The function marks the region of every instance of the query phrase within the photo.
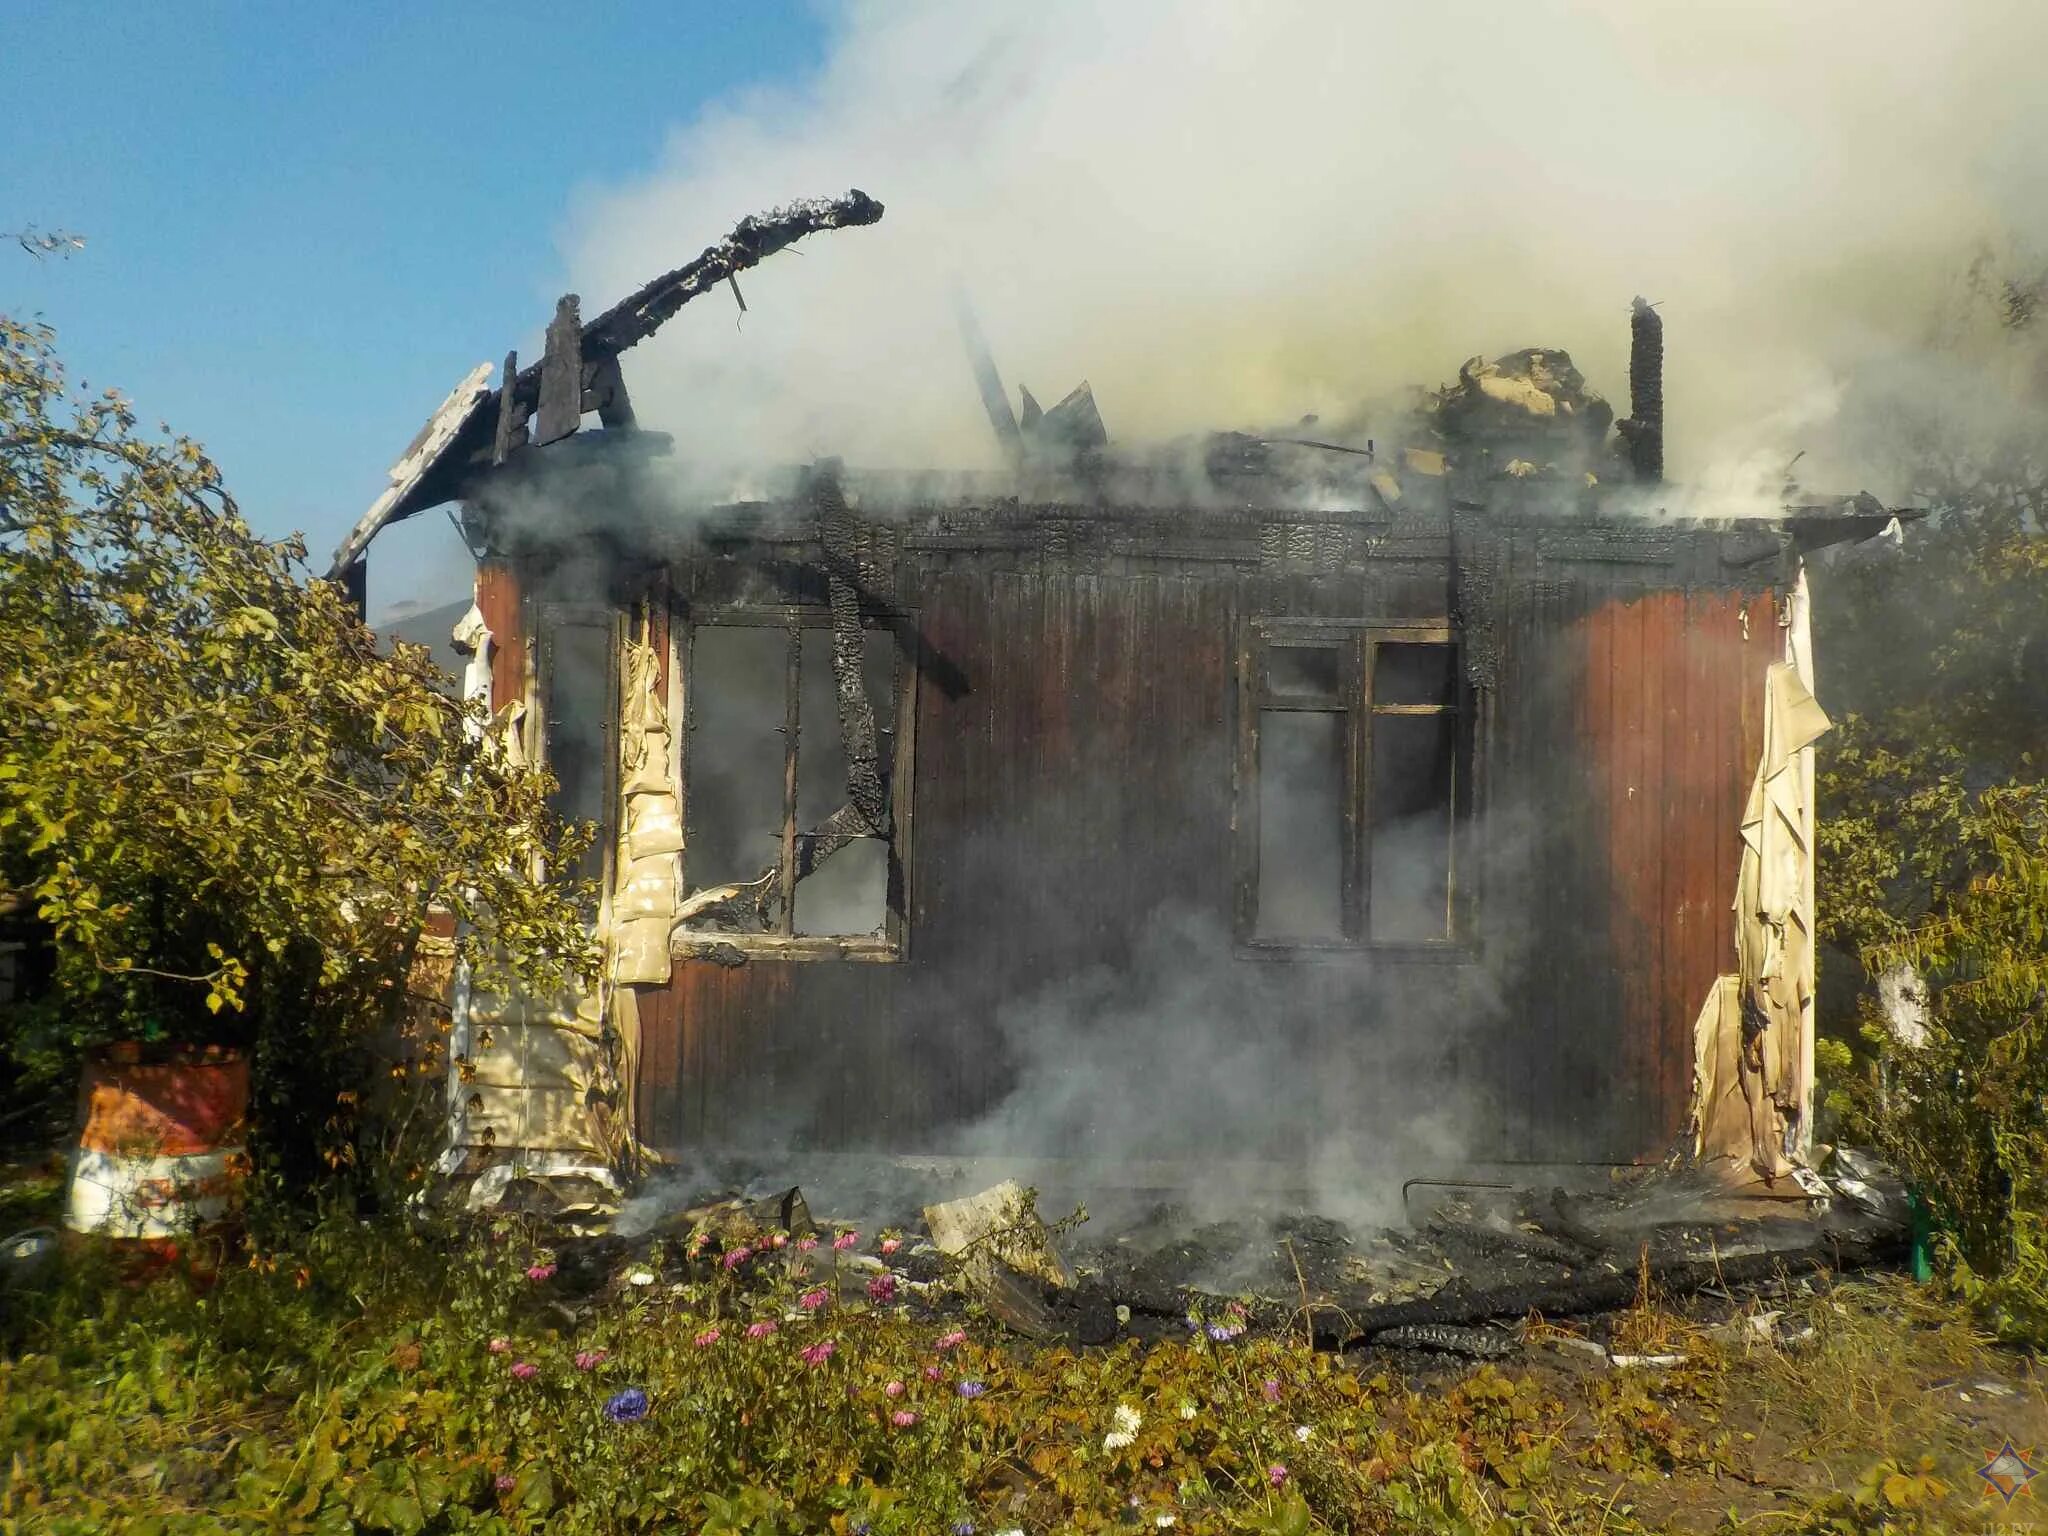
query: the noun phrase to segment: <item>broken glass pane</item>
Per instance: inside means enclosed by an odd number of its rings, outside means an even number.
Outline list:
[[[1373,697],[1374,705],[1454,705],[1456,697],[1455,647],[1447,644],[1380,642],[1375,648],[1375,669]]]
[[[1259,717],[1259,851],[1255,933],[1260,938],[1295,939],[1341,938],[1342,934],[1342,872],[1345,715],[1335,712],[1264,710]]]
[[[549,632],[548,689],[545,712],[547,765],[558,781],[552,804],[564,819],[598,822],[601,830],[575,871],[582,878],[600,878],[603,866],[610,709],[609,685],[612,633],[609,623],[557,622]]]
[[[1339,689],[1341,654],[1335,647],[1270,645],[1265,651],[1266,689],[1269,697],[1335,700]]]
[[[1373,717],[1370,816],[1370,927],[1372,940],[1383,942],[1441,941],[1448,938],[1456,716],[1447,714],[1385,715]]]
[[[699,626],[692,633],[686,703],[690,726],[687,758],[685,872],[690,890],[751,879],[778,863],[783,816],[786,631],[769,626]]]
[[[813,627],[802,632],[801,729],[798,763],[798,823],[802,830],[812,829],[848,802],[847,761],[840,727],[831,630]],[[887,843],[879,838],[859,838],[831,855],[796,887],[795,933],[810,935],[862,935],[880,930],[887,900]],[[864,636],[863,659],[864,686],[875,717],[878,772],[886,784],[893,750],[894,718],[888,685],[891,641],[887,634],[869,631]]]

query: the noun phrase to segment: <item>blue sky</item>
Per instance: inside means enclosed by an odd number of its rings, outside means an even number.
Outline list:
[[[818,67],[826,42],[824,18],[809,5],[782,0],[637,6],[528,3],[164,4],[7,0],[0,27],[0,231],[32,225],[84,234],[87,248],[61,261],[0,246],[0,310],[51,322],[73,377],[129,394],[148,424],[162,420],[207,444],[259,532],[305,531],[320,561],[368,502],[424,417],[471,364],[532,343],[564,284],[557,240],[579,189],[636,177],[657,161],[668,135],[725,92],[800,79]],[[445,596],[457,548],[423,528],[380,545],[373,563],[372,609],[402,598]],[[586,295],[586,313],[618,295]]]

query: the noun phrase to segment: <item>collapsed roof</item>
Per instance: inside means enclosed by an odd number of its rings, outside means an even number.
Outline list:
[[[1643,297],[1633,300],[1629,417],[1621,420],[1561,348],[1527,348],[1490,360],[1476,355],[1462,366],[1455,384],[1428,394],[1397,464],[1380,464],[1375,443],[1221,431],[1204,436],[1195,455],[1146,458],[1110,459],[1108,432],[1086,380],[1047,410],[1025,389],[1014,412],[989,350],[963,297],[958,318],[980,394],[1012,482],[1002,499],[1030,503],[1116,504],[1138,480],[1172,486],[1192,462],[1209,490],[1297,495],[1307,479],[1368,509],[1399,496],[1392,470],[1403,465],[1479,481],[1547,484],[1545,502],[1589,514],[1614,486],[1655,486],[1663,480],[1662,320]],[[744,310],[736,276],[810,234],[877,223],[884,206],[857,188],[838,198],[807,199],[745,219],[691,262],[655,278],[587,324],[580,322],[577,295],[563,295],[547,331],[544,359],[523,369],[508,351],[497,388],[490,387],[491,365],[481,362],[452,390],[389,472],[389,484],[336,550],[328,575],[361,597],[366,549],[384,527],[443,503],[471,497],[496,470],[530,470],[528,451],[572,438],[587,412],[597,412],[609,441],[665,452],[667,436],[638,430],[618,358],[695,298],[725,283]],[[1896,515],[1869,495],[1798,499],[1787,484],[1782,517],[1758,528],[1759,560],[1779,547],[1775,532],[1791,533],[1802,550],[1874,536]],[[1498,505],[1498,496],[1468,492],[1451,496],[1459,505]]]
[[[726,237],[683,266],[658,276],[590,322],[579,323],[577,295],[563,295],[548,331],[545,358],[521,371],[514,351],[506,355],[500,387],[489,389],[490,364],[481,362],[456,386],[390,471],[390,483],[335,552],[328,578],[346,581],[381,528],[458,497],[475,475],[504,463],[522,448],[555,442],[576,432],[584,413],[595,409],[606,427],[632,425],[632,410],[617,360],[621,353],[650,336],[687,302],[725,282],[738,295],[736,276],[811,233],[875,224],[882,218],[884,205],[856,188],[842,197],[803,200],[743,219]]]

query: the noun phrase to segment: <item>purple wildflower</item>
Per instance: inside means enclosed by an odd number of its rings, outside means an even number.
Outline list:
[[[751,1250],[744,1246],[727,1251],[722,1257],[723,1266],[728,1270],[736,1269],[752,1256]]]
[[[494,1486],[498,1492],[508,1492],[516,1486],[517,1478],[511,1473],[499,1473],[494,1480]]]
[[[778,1327],[777,1323],[772,1320],[761,1320],[750,1324],[746,1330],[746,1337],[751,1340],[757,1340],[765,1338],[775,1333]]]
[[[858,1243],[859,1233],[855,1230],[849,1230],[838,1235],[834,1240],[832,1245],[835,1250],[844,1251],[852,1248]]]
[[[808,1253],[816,1249],[818,1245],[817,1239],[812,1236],[805,1236],[796,1240],[795,1247],[800,1253]]]
[[[968,1399],[976,1399],[985,1394],[987,1387],[984,1382],[976,1380],[962,1380],[957,1384],[956,1391],[960,1397]]]
[[[966,1342],[967,1336],[964,1330],[954,1330],[942,1336],[935,1341],[935,1347],[941,1351],[948,1351]]]
[[[1265,1400],[1270,1403],[1277,1403],[1281,1395],[1281,1384],[1277,1379],[1269,1378],[1262,1383],[1262,1390]]]
[[[552,1263],[537,1263],[528,1267],[525,1272],[527,1278],[534,1283],[543,1282],[553,1277],[556,1272],[556,1266]]]
[[[1270,1484],[1277,1489],[1284,1485],[1288,1480],[1290,1475],[1287,1467],[1283,1464],[1275,1463],[1268,1468],[1267,1475]]]
[[[900,1380],[890,1380],[883,1389],[886,1396],[892,1399],[902,1396],[905,1390],[905,1384]]]
[[[898,1410],[891,1415],[891,1424],[898,1428],[908,1428],[914,1425],[918,1420],[918,1416],[915,1412],[908,1410]]]
[[[694,1336],[693,1343],[697,1348],[704,1348],[716,1343],[721,1336],[721,1331],[716,1325],[705,1329]]]
[[[539,1374],[539,1367],[529,1362],[519,1361],[511,1365],[510,1373],[513,1378],[522,1381],[531,1380]]]
[[[638,1387],[629,1387],[615,1394],[603,1405],[603,1412],[606,1418],[615,1424],[633,1423],[645,1418],[649,1411],[649,1400],[645,1391]]]
[[[823,1366],[836,1350],[835,1342],[828,1339],[807,1347],[801,1351],[801,1356],[805,1364],[810,1367]]]
[[[867,1293],[871,1301],[877,1304],[887,1304],[895,1299],[897,1292],[897,1279],[893,1273],[885,1272],[870,1279],[867,1286]]]
[[[579,1351],[574,1357],[575,1366],[580,1371],[589,1372],[603,1364],[608,1357],[608,1352],[602,1349]]]
[[[487,1345],[488,1352],[494,1355],[508,1353],[511,1347],[509,1339],[502,1336],[491,1338]]]
[[[829,1297],[829,1291],[824,1288],[817,1288],[803,1294],[799,1299],[799,1306],[806,1311],[814,1311],[824,1306]]]

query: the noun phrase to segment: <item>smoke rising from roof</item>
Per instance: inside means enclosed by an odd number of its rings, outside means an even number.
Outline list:
[[[1445,1],[1426,9],[1303,0],[1253,7],[1213,0],[958,5],[916,0],[835,7],[828,62],[803,88],[737,96],[675,131],[658,171],[586,197],[571,223],[570,264],[583,292],[608,299],[697,250],[740,214],[790,196],[860,185],[888,204],[885,221],[777,259],[748,281],[749,312],[707,298],[627,361],[642,419],[677,434],[679,456],[794,461],[832,453],[866,465],[989,465],[996,453],[957,334],[953,285],[966,283],[1008,384],[1054,399],[1085,375],[1122,440],[1217,427],[1354,419],[1361,402],[1450,378],[1463,358],[1533,344],[1567,347],[1593,383],[1624,409],[1629,297],[1644,292],[1667,314],[1671,475],[1698,483],[1808,448],[1807,483],[1870,483],[1866,463],[1831,459],[1830,424],[1864,371],[1910,374],[1952,307],[1973,251],[2020,261],[2048,232],[2048,100],[2031,77],[2048,41],[2048,10],[2023,0],[1962,0],[1938,13],[1898,0],[1666,7],[1621,0]]]

